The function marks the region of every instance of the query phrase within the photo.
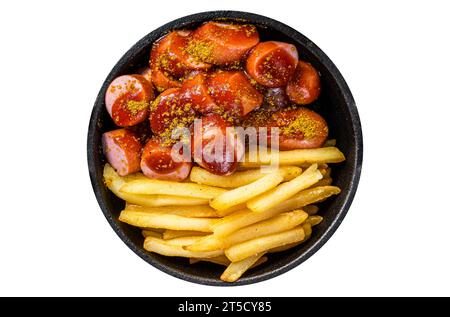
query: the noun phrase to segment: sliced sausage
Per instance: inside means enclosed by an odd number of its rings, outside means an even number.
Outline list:
[[[150,123],[151,128],[154,134],[159,135],[164,138],[170,138],[174,129],[178,127],[189,127],[195,118],[195,112],[191,103],[187,102],[184,98],[179,88],[172,88],[166,90],[158,96],[151,106]]]
[[[279,144],[280,150],[287,150],[307,148],[316,148],[321,147],[328,137],[328,127],[326,121],[318,113],[306,108],[299,108],[295,109],[291,109],[278,111],[273,114],[269,123],[270,126],[279,128]]]
[[[153,90],[149,82],[142,75],[123,75],[113,80],[106,91],[105,100],[106,109],[116,125],[123,127],[133,126],[147,119],[149,112],[149,104],[154,98]]]
[[[217,105],[220,113],[224,113],[225,114],[233,119],[240,118],[261,105],[263,100],[263,96],[250,82],[244,73],[240,71],[223,71],[219,70],[209,76],[207,81],[209,92]]]
[[[137,136],[132,132],[126,129],[119,129],[113,131],[107,132],[102,135],[102,142],[103,152],[108,162],[117,172],[121,176],[123,176],[140,171],[140,165],[142,146]]]
[[[260,110],[251,113],[242,124],[246,127],[256,127],[260,138],[261,136],[259,128],[267,128],[267,145],[271,145],[271,130],[276,126],[279,130],[279,150],[286,150],[321,147],[328,137],[328,127],[326,121],[317,113],[304,107],[295,109],[295,108],[282,109],[275,112],[271,112]]]
[[[191,144],[194,161],[204,168],[212,173],[220,175],[230,175],[236,170],[239,160],[242,158],[244,146],[242,140],[238,139],[233,126],[227,121],[217,114],[212,113],[206,115],[201,118],[201,123],[194,124]]]
[[[269,87],[278,87],[285,86],[294,74],[298,58],[298,53],[296,48],[294,45],[282,42],[272,41],[259,43],[250,54],[246,63],[246,68],[247,72],[255,81],[264,86]]]
[[[216,65],[228,65],[241,62],[247,52],[259,42],[259,35],[255,26],[247,24],[236,24],[217,22],[208,22],[203,25],[193,32],[193,39],[188,46],[188,52],[203,61],[208,63],[212,63]]]
[[[184,98],[193,104],[195,110],[203,114],[207,113],[212,112],[216,109],[216,105],[214,101],[209,92],[207,84],[207,75],[204,73],[198,73],[188,77],[184,80],[181,88]]]
[[[172,77],[168,72],[161,70],[157,68],[153,68],[151,74],[151,79],[153,84],[159,93],[167,89],[172,88],[177,88],[181,87],[181,82],[178,80]]]
[[[156,179],[177,181],[181,181],[187,178],[190,172],[193,163],[183,159],[183,153],[173,154],[171,145],[166,145],[162,139],[157,138],[153,138],[148,141],[143,150],[140,166],[145,176]]]
[[[158,69],[171,75],[177,78],[184,76],[189,70],[205,70],[211,67],[211,64],[204,63],[188,53],[187,48],[190,38],[191,31],[173,31],[158,41],[152,48],[150,63],[153,69]]]
[[[316,100],[319,96],[321,87],[319,74],[313,66],[309,63],[299,60],[294,75],[288,83],[286,89],[287,94],[292,102],[301,105],[305,105],[310,103]]]

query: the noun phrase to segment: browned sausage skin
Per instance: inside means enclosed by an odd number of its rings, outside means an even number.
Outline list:
[[[178,153],[175,158],[172,152],[172,147],[169,142],[167,145],[164,140],[160,138],[154,137],[148,141],[143,150],[140,166],[145,176],[152,178],[164,180],[181,181],[187,178],[190,172],[193,163],[183,159],[182,154]]]
[[[149,114],[149,103],[155,98],[151,84],[141,75],[136,74],[134,75],[126,75],[120,76],[113,80],[106,91],[105,98],[105,104],[108,112],[116,125],[123,127],[127,127],[135,125],[146,120]]]
[[[260,42],[251,52],[246,62],[246,71],[255,81],[264,86],[269,87],[280,87],[285,86],[294,73],[298,58],[298,53],[296,48],[294,45],[282,42],[274,41]]]
[[[110,131],[103,134],[102,141],[103,152],[108,162],[117,172],[121,176],[123,176],[140,171],[140,160],[142,148],[141,144],[137,136],[132,132],[126,129],[117,129],[119,130]]]
[[[315,68],[309,63],[299,60],[294,75],[288,83],[286,88],[286,92],[290,100],[295,103],[301,105],[305,105],[311,103],[316,100],[319,96],[321,88],[320,79],[319,75]]]
[[[229,65],[239,63],[244,57],[247,52],[259,42],[259,35],[255,26],[247,24],[237,24],[217,22],[208,22],[201,26],[193,32],[193,39],[189,44],[187,49],[190,54],[205,62],[217,65]]]
[[[267,144],[271,144],[271,128],[278,128],[279,132],[279,150],[287,150],[311,148],[316,148],[321,147],[328,137],[328,127],[326,121],[318,113],[303,107],[298,108],[288,108],[273,112],[261,111],[256,111],[246,118],[244,125],[247,127],[252,126],[258,128],[263,127],[267,127]]]
[[[202,117],[199,125],[194,125],[191,144],[192,148],[191,150],[194,161],[202,167],[211,172],[218,175],[230,175],[237,169],[238,163],[243,154],[243,145],[242,140],[238,139],[233,126],[219,115],[214,113],[210,113]]]

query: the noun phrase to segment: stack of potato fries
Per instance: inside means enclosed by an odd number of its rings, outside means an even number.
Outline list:
[[[318,208],[316,204],[333,195],[340,194],[340,188],[331,185],[331,169],[328,164],[341,162],[345,160],[344,156],[335,146],[276,152],[278,167],[272,167],[271,163],[275,156],[272,152],[255,160],[241,162],[239,170],[230,176],[218,176],[198,167],[192,168],[189,181],[178,182],[150,179],[139,173],[123,177],[119,176],[109,164],[104,165],[104,179],[107,186],[115,195],[126,201],[126,206],[120,215],[119,220],[142,229],[145,250],[167,256],[186,257],[191,264],[204,261],[226,266],[220,280],[233,282],[239,279],[246,271],[267,261],[267,254],[283,251],[303,243],[312,235],[312,227],[322,222],[322,217],[317,215]]]

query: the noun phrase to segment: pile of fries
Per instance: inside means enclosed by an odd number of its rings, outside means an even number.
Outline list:
[[[245,161],[241,163],[239,171],[230,176],[218,176],[198,167],[192,168],[189,181],[178,182],[149,179],[139,173],[123,177],[119,176],[109,164],[104,165],[104,182],[114,194],[126,201],[126,206],[120,215],[119,220],[142,229],[145,250],[155,252],[166,256],[187,257],[192,265],[202,260],[226,267],[220,279],[227,282],[233,282],[239,279],[246,271],[267,261],[267,254],[283,251],[303,243],[312,235],[312,227],[322,222],[322,217],[317,215],[318,209],[316,204],[333,195],[339,194],[340,188],[331,185],[331,169],[327,164],[345,161],[344,155],[334,146],[313,149],[280,151],[276,157],[279,166],[275,168],[270,165],[275,156],[271,153],[252,161]]]

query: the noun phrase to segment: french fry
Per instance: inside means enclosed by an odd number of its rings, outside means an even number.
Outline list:
[[[247,209],[246,203],[242,203],[231,207],[227,209],[219,211],[217,209],[216,212],[220,215],[218,216],[223,217],[233,213],[239,211],[246,209]]]
[[[307,221],[312,225],[310,226],[315,226],[321,223],[323,219],[323,217],[317,215],[313,215],[313,216],[308,217]]]
[[[313,215],[317,214],[317,213],[319,209],[320,208],[316,205],[308,205],[303,207],[302,206],[303,211],[305,211],[309,216]]]
[[[288,182],[284,183],[269,191],[257,197],[252,199],[247,202],[247,207],[251,210],[255,212],[262,212],[269,209],[286,200],[290,198],[299,192],[313,185],[318,182],[322,178],[322,174],[317,170],[317,164],[313,164],[303,173],[292,180]]]
[[[201,236],[189,236],[187,237],[180,237],[172,239],[167,240],[163,240],[165,241],[170,245],[179,246],[183,247],[191,245],[198,242],[201,238]]]
[[[224,266],[228,266],[231,262],[230,261],[225,255],[223,255],[213,258],[190,258],[189,261],[190,264],[194,264],[203,261],[212,263]],[[251,269],[256,267],[266,262],[267,262],[268,258],[264,256],[260,258],[249,268]]]
[[[159,228],[177,230],[187,230],[207,232],[211,232],[213,224],[217,221],[216,219],[206,218],[192,218],[169,214],[151,213],[124,209],[120,214],[119,219],[121,221],[137,227],[146,228]]]
[[[305,233],[305,237],[300,241],[289,244],[279,247],[274,248],[268,251],[269,253],[273,253],[285,251],[294,247],[307,241],[310,237],[312,233],[311,224],[306,222],[302,225],[302,226]]]
[[[290,199],[285,201],[274,207],[279,213],[296,209],[299,209],[303,207],[323,200],[329,197],[340,193],[340,189],[335,186],[324,186],[320,187],[316,187],[307,189],[302,191]],[[222,219],[217,222],[216,226],[217,225],[224,220]]]
[[[203,261],[209,262],[225,266],[227,266],[231,263],[229,259],[224,255],[222,255],[212,258],[193,258],[189,259],[189,263],[192,264],[194,264]]]
[[[328,178],[323,178],[313,185],[312,184],[311,189],[312,187],[327,186],[331,185],[332,181],[332,178],[330,177],[326,177]]]
[[[172,256],[194,258],[211,258],[219,256],[223,254],[223,250],[219,250],[207,252],[194,252],[183,249],[183,247],[169,244],[166,240],[151,237],[147,237],[144,241],[144,249],[150,252],[154,252],[163,255],[168,256]]]
[[[306,241],[307,240],[311,237],[312,233],[312,227],[310,223],[309,222],[305,222],[307,223],[303,224],[303,228],[305,232],[305,237],[303,241],[302,242]]]
[[[203,236],[209,234],[206,232],[195,231],[181,230],[172,230],[168,229],[163,232],[162,237],[165,240],[173,239],[181,237],[199,236]]]
[[[206,199],[204,199],[185,197],[178,196],[160,195],[139,195],[124,193],[120,192],[120,188],[124,185],[126,181],[138,179],[138,178],[128,176],[127,178],[120,177],[110,165],[106,164],[104,168],[104,177],[105,183],[110,190],[117,196],[122,199],[130,203],[138,205],[150,207],[164,206],[173,205],[171,206],[182,205],[206,205],[210,202]]]
[[[324,143],[322,147],[335,147],[336,145],[336,139],[330,139],[328,140]]]
[[[200,218],[211,218],[218,217],[217,211],[212,208],[208,206],[173,206],[151,207],[147,207],[132,205],[127,205],[125,209],[128,210],[146,212],[151,213],[155,213],[170,214],[177,215],[185,217]]]
[[[188,183],[150,179],[139,179],[125,183],[120,189],[120,193],[137,194],[165,194],[170,193],[170,195],[205,199],[211,199],[226,192],[225,189],[209,186],[192,183]]]
[[[233,282],[237,280],[253,265],[265,254],[263,253],[258,253],[260,254],[255,254],[249,257],[237,262],[232,262],[226,269],[223,273],[220,278],[222,281],[229,282]]]
[[[267,175],[271,171],[266,171],[259,169],[255,169],[238,172],[236,172],[232,175],[228,176],[222,176],[211,173],[204,169],[199,167],[193,167],[190,174],[190,180],[195,183],[206,185],[219,187],[226,188],[235,188],[247,185]],[[283,173],[284,181],[288,181],[296,177],[301,173],[301,168],[294,166],[287,166],[279,168]]]
[[[325,148],[307,149],[300,149],[288,151],[282,151],[272,152],[261,155],[257,152],[247,153],[244,160],[240,165],[244,167],[252,167],[277,163],[280,165],[294,165],[320,163],[338,163],[344,161],[345,157],[339,149],[335,147],[323,147]],[[251,160],[256,157],[256,160]]]
[[[303,227],[299,227],[283,232],[271,235],[265,236],[244,242],[233,246],[225,250],[225,254],[230,261],[235,262],[240,261],[255,254],[267,251],[271,249],[292,243],[300,241],[304,238],[305,234]]]
[[[265,220],[271,217],[280,213],[276,208],[273,208],[261,213],[256,213],[252,211],[247,209],[239,211],[224,217],[216,222],[212,227],[215,236],[223,237],[246,226]]]
[[[222,237],[213,234],[202,238],[197,242],[187,247],[188,250],[195,251],[207,251],[219,249],[225,249],[242,242],[260,237],[285,231],[295,228],[302,223],[308,218],[308,214],[301,210],[298,210],[278,215],[269,219],[247,226],[232,233],[228,236]]]
[[[145,229],[141,231],[143,237],[145,238],[149,236],[157,238],[162,238],[162,234],[158,232],[151,230]]]
[[[217,210],[225,210],[230,208],[236,205],[242,204],[250,199],[255,197],[274,188],[283,181],[283,173],[279,170],[278,170],[266,175],[259,179],[247,185],[236,188],[226,192],[216,197],[210,202],[210,206]]]

